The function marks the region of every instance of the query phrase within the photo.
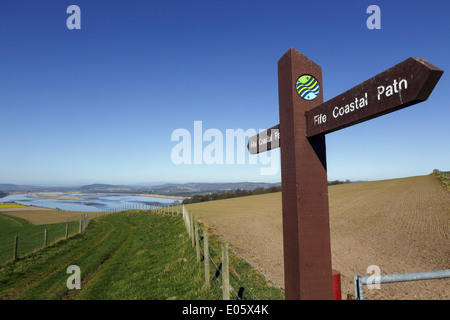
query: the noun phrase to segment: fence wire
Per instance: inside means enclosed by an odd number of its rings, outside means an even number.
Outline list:
[[[284,293],[284,289],[267,275],[246,259],[238,252],[230,246],[228,251],[232,253],[232,258],[229,254],[229,272],[230,294],[234,299],[241,300],[258,300],[270,298],[283,298],[279,292],[275,294],[273,292],[264,293],[262,298],[256,291],[255,293],[254,284],[264,288],[268,281]],[[209,232],[208,235],[212,235],[215,241],[209,241],[208,250],[208,257],[204,257],[204,239],[199,233],[198,223],[187,210],[184,206],[157,206],[150,207],[150,211],[158,213],[178,216],[180,214],[183,219],[185,227],[194,248],[197,244],[196,238],[198,235],[198,250],[200,250],[199,258],[202,263],[207,258],[212,264],[209,268],[209,285],[211,290],[218,299],[223,299],[223,290],[222,253],[217,249],[217,245],[220,247],[225,243],[215,235]],[[263,280],[259,279],[256,275],[260,275]],[[139,210],[141,208],[131,208]],[[181,212],[177,209],[182,208]]]
[[[246,259],[234,249],[230,247],[229,251],[236,257],[231,260],[235,262],[229,264],[229,270],[230,294],[234,299],[241,300],[247,299],[256,300],[260,300],[260,298],[247,280],[245,276],[248,272],[248,270],[239,270],[240,267],[245,267],[246,264],[260,275],[267,281],[271,283],[283,292],[284,292],[284,288],[283,288]],[[213,245],[213,241],[209,241],[208,250],[208,257],[204,258],[204,237],[199,235],[198,243],[201,254],[201,261],[208,259],[212,262],[213,268],[210,267],[209,273],[210,285],[214,293],[221,299],[223,287],[222,280],[222,252],[218,252],[215,246],[218,244],[222,246],[224,242],[215,235],[208,232],[208,235],[212,235],[216,241]],[[195,231],[193,227],[192,228],[193,221],[191,216],[183,205],[183,216],[188,233],[194,236],[193,232],[199,232],[199,230]],[[247,295],[243,293],[247,291]]]

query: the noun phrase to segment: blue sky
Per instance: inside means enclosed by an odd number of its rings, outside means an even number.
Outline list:
[[[294,47],[322,67],[324,102],[409,57],[422,57],[445,71],[429,99],[425,102],[327,135],[328,179],[376,180],[427,174],[434,169],[450,170],[449,124],[450,120],[450,42],[446,39],[450,33],[450,2],[439,0],[417,1],[214,1],[139,1],[135,0],[101,1],[43,1],[1,0],[0,9],[0,183],[39,184],[132,183],[246,181],[280,182],[280,170],[270,175],[261,174],[262,163],[252,164],[173,164],[171,152],[177,142],[170,139],[175,129],[183,128],[193,133],[194,121],[202,121],[203,131],[213,128],[225,133],[226,129],[265,129],[279,123],[278,108],[277,61],[289,48]],[[381,8],[381,30],[368,30],[366,8],[373,3]],[[68,5],[77,4],[81,10],[81,30],[69,30],[66,25]],[[279,157],[279,149],[269,153],[273,157]]]

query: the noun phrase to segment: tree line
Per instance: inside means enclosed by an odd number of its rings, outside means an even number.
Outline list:
[[[230,190],[225,192],[219,193],[214,193],[198,194],[191,197],[183,200],[181,204],[188,204],[208,201],[226,199],[239,197],[253,195],[264,194],[268,193],[281,192],[281,185],[277,185],[279,186],[274,186],[266,188],[262,187],[257,188],[253,190],[238,189],[234,190]],[[347,179],[346,181],[336,180],[328,182],[328,185],[336,185],[340,184],[351,183],[351,181]]]
[[[241,189],[231,190],[224,192],[220,193],[216,193],[198,194],[191,197],[183,200],[182,204],[187,204],[207,201],[218,200],[232,198],[245,196],[263,194],[268,193],[281,192],[281,186],[267,187],[269,188],[260,187],[253,190],[249,190]]]

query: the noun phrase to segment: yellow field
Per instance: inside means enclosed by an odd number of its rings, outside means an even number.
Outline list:
[[[331,240],[333,268],[340,271],[343,299],[349,293],[354,293],[353,282],[353,274],[365,275],[368,267],[372,265],[379,266],[383,274],[446,269],[450,268],[450,196],[432,175],[409,178],[329,186]],[[186,205],[187,209],[215,231],[218,235],[280,285],[284,286],[281,193],[268,194]],[[377,290],[364,289],[364,295],[371,299],[450,299],[450,279],[384,284]]]
[[[7,203],[3,204],[0,203],[0,209],[13,208],[26,207],[23,205],[15,204],[11,204]]]

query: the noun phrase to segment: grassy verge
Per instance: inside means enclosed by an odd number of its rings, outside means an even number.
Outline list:
[[[140,213],[128,213],[116,217],[127,224],[131,230],[131,234],[117,251],[112,259],[99,270],[94,278],[87,283],[85,287],[74,295],[74,299],[148,299],[155,300],[178,299],[207,299],[211,297],[202,289],[203,281],[203,275],[195,259],[195,251],[190,247],[190,243],[183,228],[182,220],[174,216]]]
[[[249,263],[245,260],[233,249],[229,249],[229,276],[231,289],[230,296],[230,300],[284,300],[284,292],[277,286],[259,272]],[[222,298],[221,266],[222,252],[222,241],[212,235],[208,236],[210,267],[211,293],[218,299]],[[203,255],[203,244],[201,244],[202,262],[205,257]]]

